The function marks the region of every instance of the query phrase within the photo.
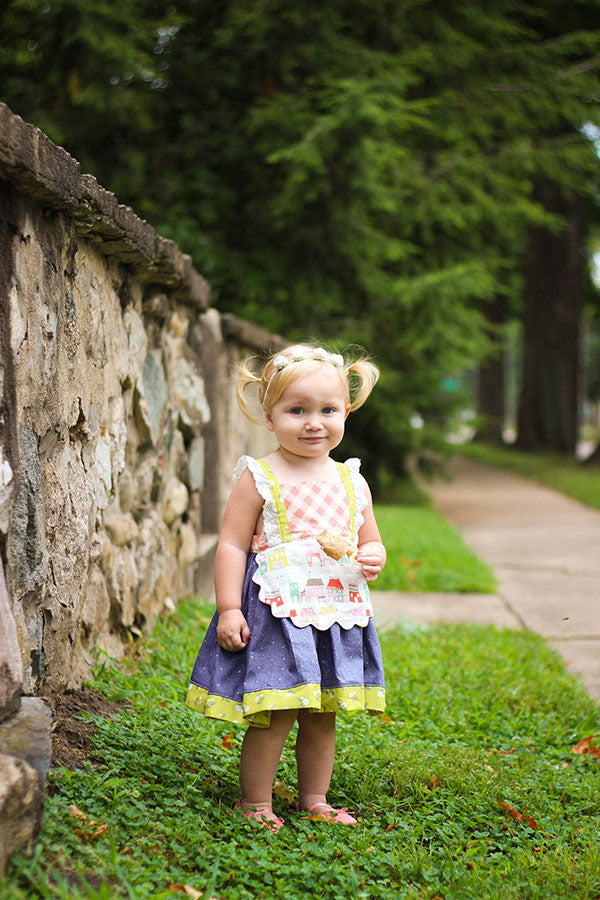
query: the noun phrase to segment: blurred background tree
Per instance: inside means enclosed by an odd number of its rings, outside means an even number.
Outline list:
[[[191,255],[213,287],[213,303],[295,339],[315,335],[339,347],[355,342],[367,347],[384,369],[381,384],[366,408],[351,419],[346,450],[364,456],[368,475],[380,494],[388,492],[411,455],[444,450],[447,432],[470,401],[463,374],[481,365],[480,398],[489,436],[497,437],[503,425],[501,352],[506,321],[525,316],[525,357],[544,378],[524,376],[520,439],[525,445],[573,452],[580,407],[580,327],[585,289],[587,221],[596,214],[598,159],[592,135],[598,121],[600,34],[596,0],[472,3],[455,0],[304,0],[300,3],[190,0],[124,0],[91,4],[85,0],[9,0],[0,16],[0,81],[4,101],[72,152],[99,180]],[[552,341],[539,323],[547,320],[555,330]]]

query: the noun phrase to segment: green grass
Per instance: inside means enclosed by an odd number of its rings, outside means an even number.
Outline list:
[[[238,795],[238,760],[242,729],[205,720],[182,705],[186,680],[207,621],[208,609],[188,601],[144,643],[141,660],[99,670],[94,687],[129,704],[115,719],[98,719],[91,758],[83,770],[53,770],[41,839],[33,861],[16,855],[0,890],[3,900],[37,900],[41,898],[131,898],[149,900],[186,895],[168,890],[168,885],[186,885],[220,900],[255,898],[441,898],[445,900],[597,898],[600,892],[600,761],[570,752],[576,740],[600,731],[600,710],[539,637],[531,634],[465,626],[409,627],[385,634],[382,639],[388,682],[388,707],[385,717],[340,717],[337,761],[329,799],[358,812],[359,826],[347,829],[304,819],[279,798],[274,808],[287,822],[278,836],[238,817],[231,808]],[[286,745],[279,775],[289,787],[296,786],[292,744]],[[512,816],[499,802],[531,818],[536,827]],[[87,817],[71,815],[71,803]]]
[[[386,567],[373,586],[379,590],[493,593],[497,588],[497,583],[490,567],[478,558],[467,548],[458,532],[430,506],[390,506],[377,504],[374,510],[388,556]]]
[[[461,445],[459,452],[468,457],[497,468],[504,468],[530,478],[567,495],[590,507],[600,510],[600,467],[586,466],[572,458],[556,455],[524,452],[505,447],[497,447],[485,444],[473,443]]]

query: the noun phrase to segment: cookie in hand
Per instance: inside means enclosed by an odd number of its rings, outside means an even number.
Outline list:
[[[349,539],[343,538],[325,531],[317,535],[316,538],[326,555],[336,560],[339,560],[346,555],[349,559],[353,559],[357,551],[355,546]]]

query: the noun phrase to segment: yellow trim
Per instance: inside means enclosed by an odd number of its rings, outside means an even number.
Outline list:
[[[288,689],[256,691],[244,694],[243,701],[239,703],[231,699],[210,693],[206,689],[190,683],[185,702],[190,708],[203,713],[210,718],[259,727],[269,727],[271,711],[286,709],[306,709],[313,712],[351,712],[361,710],[367,710],[372,713],[381,713],[385,708],[385,688],[378,686],[363,686],[323,689],[316,683],[302,685]]]
[[[340,473],[348,499],[349,507],[349,512],[351,531],[350,539],[354,541],[356,534],[356,524],[355,520],[356,516],[356,500],[355,493],[348,469],[344,463],[338,462],[336,464]]]
[[[280,487],[270,466],[264,459],[257,459],[268,481],[276,512],[279,531],[282,542],[287,542],[292,540],[288,517]],[[346,493],[349,506],[349,514],[351,534],[350,539],[354,542],[356,535],[356,497],[349,471],[344,463],[336,462]]]
[[[272,497],[275,507],[280,537],[282,542],[288,542],[292,540],[287,514],[280,487],[272,470],[268,463],[262,459],[257,459],[258,462],[267,478]]]

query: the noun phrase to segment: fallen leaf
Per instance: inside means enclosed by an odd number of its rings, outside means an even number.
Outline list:
[[[282,799],[287,800],[290,804],[294,802],[295,796],[292,790],[282,781],[275,781],[273,788],[274,794]]]
[[[439,785],[441,780],[439,776],[433,776],[430,780],[428,786],[429,789],[431,790],[437,786]]]
[[[503,802],[498,799],[499,804],[518,824],[525,823],[534,830],[538,830],[538,826],[533,818],[517,811],[516,809],[508,804]]]
[[[228,750],[232,749],[234,744],[233,741],[235,736],[228,734],[221,740],[221,745],[224,749]]]
[[[203,897],[203,892],[197,890],[187,885],[179,884],[169,884],[165,887],[171,891],[184,893],[189,896],[193,898],[193,900],[199,900]]]
[[[83,827],[74,829],[74,833],[84,841],[88,842],[105,833],[108,831],[108,825],[89,818],[86,814],[73,804],[69,806],[71,814],[77,818],[81,819]]]
[[[385,828],[383,833],[386,833],[390,831],[396,827],[398,823],[394,822],[392,822]]]
[[[80,818],[87,819],[87,816],[73,804],[72,803],[69,807],[71,814],[75,816]]]
[[[166,890],[181,892],[193,898],[193,900],[199,900],[199,898],[204,898],[206,891],[200,891],[187,885],[179,884],[170,884],[166,886]],[[219,899],[211,895],[207,900],[217,900]]]
[[[88,824],[92,825],[97,824],[97,827],[92,831],[81,828],[76,828],[74,832],[83,842],[88,843],[108,831],[108,828],[106,824],[99,824],[91,822]]]
[[[600,746],[591,744],[592,741],[597,735],[592,735],[581,740],[575,745],[572,748],[572,752],[576,754],[589,755],[600,760]]]

